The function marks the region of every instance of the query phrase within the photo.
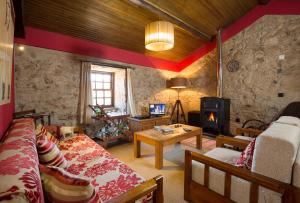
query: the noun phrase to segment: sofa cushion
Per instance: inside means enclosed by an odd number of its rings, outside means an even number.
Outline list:
[[[89,180],[85,178],[81,178],[68,172],[61,168],[51,166],[47,167],[40,164],[40,169],[43,186],[44,192],[45,190],[45,195],[49,201],[54,202],[75,203],[80,202],[99,202],[99,198],[95,191],[94,187],[91,185]]]
[[[35,130],[37,138],[42,137],[47,137],[49,141],[53,142],[54,144],[58,144],[59,142],[60,141],[42,125],[40,123],[36,128],[36,130]]]
[[[68,162],[67,164],[66,171],[78,176],[90,179],[92,184],[95,188],[101,200],[101,201],[105,202],[124,193],[130,189],[144,182],[144,178],[139,175],[125,164],[113,156],[99,145],[92,140],[87,136],[83,134],[79,134],[79,135],[68,138],[60,142],[59,147],[64,155]]]
[[[34,123],[32,119],[21,119],[19,120],[14,120],[7,134],[6,138],[0,146],[0,200],[4,200],[14,202],[44,202],[43,194],[38,166],[38,157],[35,144],[36,140],[34,129]]]
[[[296,117],[288,116],[281,116],[278,120],[274,121],[274,123],[278,123],[292,125],[299,127],[300,127],[300,119]]]
[[[248,136],[236,135],[238,136],[236,136],[233,138],[240,139],[248,141],[253,141],[251,140],[256,139]]]
[[[278,123],[272,123],[271,126],[258,136],[256,140],[256,144],[254,152],[253,162],[252,167],[252,171],[272,178],[289,184],[291,183],[291,179],[293,166],[297,153],[299,145],[300,139],[300,131],[299,127]]]
[[[67,163],[66,158],[65,160],[64,156],[56,145],[45,137],[41,136],[43,137],[38,138],[37,144],[36,145],[38,153],[38,155],[40,163],[45,165],[52,166],[62,167],[62,168],[66,167]]]
[[[209,157],[229,164],[234,165],[236,161],[239,157],[241,154],[241,152],[224,148],[216,148],[212,150],[204,154]],[[192,163],[192,179],[197,182],[203,185],[204,183],[204,165],[198,162],[194,161]],[[213,173],[210,173],[210,182],[211,190],[212,188],[221,193],[224,187],[221,186],[219,182],[214,182],[214,177]],[[217,180],[219,176],[224,176],[224,174],[215,174]],[[211,168],[209,169],[213,171],[217,171],[221,172],[221,171]]]
[[[236,166],[245,168],[249,170],[251,169],[253,157],[255,145],[255,140],[257,139],[253,139],[248,145],[242,153],[240,157],[236,162],[235,164]]]
[[[237,202],[249,202],[250,186],[249,182],[236,177],[232,176],[231,181],[231,199]],[[207,156],[233,165],[234,165],[237,160],[241,154],[241,152],[224,148],[216,148],[204,154]],[[219,170],[210,167],[209,172],[209,188],[214,191],[224,196],[225,173]],[[192,180],[204,186],[204,165],[196,161],[192,161]]]
[[[293,168],[293,174],[292,178],[293,176],[292,184],[297,187],[300,188],[300,147],[299,147],[297,155]]]
[[[242,153],[234,150],[223,148],[216,148],[204,154],[207,156],[216,159],[220,161],[234,165],[241,154]]]

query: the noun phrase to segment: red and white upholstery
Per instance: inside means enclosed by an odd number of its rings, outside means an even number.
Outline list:
[[[34,130],[34,124],[32,119],[17,119],[19,120],[14,120],[8,132],[5,136],[3,143],[0,143],[0,201],[13,202],[35,202],[39,203],[44,202],[44,199],[38,166],[39,164],[36,146],[36,136]]]
[[[61,151],[64,155],[68,162],[66,170],[71,173],[89,179],[99,195],[102,202],[106,202],[114,197],[116,197],[143,182],[144,182],[144,178],[135,172],[125,164],[113,156],[83,133],[60,142],[59,147]]]
[[[48,166],[40,165],[41,176],[43,183],[43,188],[46,196],[48,200],[54,203],[79,203],[77,202],[94,203],[99,202],[99,198],[97,193],[95,193],[95,188],[91,185],[90,181],[85,178],[79,177],[68,172],[61,168],[52,166]]]
[[[36,146],[36,136],[34,128],[34,123],[32,119],[19,119],[13,121],[10,128],[0,144],[0,201],[9,202],[24,202],[41,203],[45,202],[44,197],[39,169],[39,161]],[[100,198],[99,202],[105,202],[126,192],[130,189],[144,182],[144,178],[139,175],[122,162],[110,154],[87,136],[81,134],[66,139],[60,142],[58,146],[67,161],[66,171],[79,177],[89,180],[92,186],[95,187],[96,196]]]

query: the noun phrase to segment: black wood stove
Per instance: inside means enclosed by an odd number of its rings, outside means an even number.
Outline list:
[[[201,99],[200,114],[201,126],[203,129],[204,134],[207,134],[214,137],[221,134],[224,135],[229,135],[229,130],[230,108],[230,99],[226,99],[217,97],[202,97]]]

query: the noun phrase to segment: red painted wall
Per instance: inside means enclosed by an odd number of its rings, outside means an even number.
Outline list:
[[[9,126],[13,118],[14,108],[14,72],[12,67],[12,86],[11,92],[12,92],[11,98],[11,102],[9,104],[1,105],[0,106],[0,138],[2,137]]]
[[[21,44],[61,51],[77,54],[93,57],[100,58],[132,64],[137,65],[168,70],[174,71],[178,71],[176,62],[170,61],[148,56],[138,53],[120,49],[90,41],[85,40],[61,34],[38,29],[30,27],[26,27],[26,39],[15,38],[15,42]]]

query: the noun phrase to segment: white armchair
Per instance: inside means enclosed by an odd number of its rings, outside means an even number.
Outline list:
[[[265,202],[294,202],[298,195],[292,195],[300,185],[300,153],[296,160],[300,141],[300,126],[290,124],[282,122],[274,122],[270,127],[258,136],[255,144],[252,168],[249,170],[237,167],[234,165],[236,161],[240,156],[241,152],[221,147],[227,144],[240,148],[244,148],[248,145],[249,141],[234,138],[224,137],[217,138],[217,147],[203,155],[188,151],[186,151],[185,168],[185,200],[195,202]]]

